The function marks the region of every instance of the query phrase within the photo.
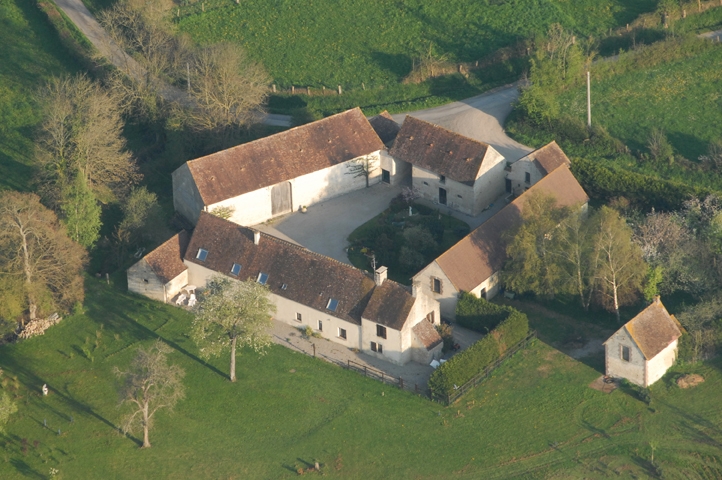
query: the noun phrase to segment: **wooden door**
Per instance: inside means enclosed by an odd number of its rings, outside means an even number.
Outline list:
[[[290,182],[284,182],[272,187],[271,193],[272,209],[272,215],[277,215],[290,212],[292,209],[292,195]]]
[[[441,188],[439,188],[439,203],[443,205],[446,205],[447,203],[447,192],[445,189]]]

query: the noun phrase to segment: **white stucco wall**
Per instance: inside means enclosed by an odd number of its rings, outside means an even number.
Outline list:
[[[452,320],[455,318],[455,308],[458,301],[458,292],[454,286],[436,262],[436,260],[428,265],[413,277],[413,281],[417,283],[420,294],[427,295],[438,302],[440,315],[447,319]],[[432,277],[440,278],[442,285],[442,293],[437,293],[433,292],[431,286],[431,281]]]
[[[472,215],[474,216],[478,215],[487,207],[505,193],[506,164],[504,157],[490,147],[482,166],[481,172],[474,185],[474,203]]]
[[[157,276],[144,258],[131,266],[127,271],[127,276],[128,290],[158,301],[165,302],[166,299],[163,282]]]
[[[623,327],[605,342],[605,353],[606,375],[617,378],[625,378],[631,382],[641,386],[646,386],[645,381],[645,365],[646,361],[641,351],[626,330]],[[626,361],[622,360],[622,351],[621,346],[626,346],[630,348],[630,361]]]
[[[512,183],[512,191],[515,196],[521,195],[525,190],[533,185],[543,178],[543,174],[531,160],[527,158],[523,158],[511,164],[511,172],[508,172],[506,178],[510,179]],[[530,182],[526,183],[526,173],[530,173]]]
[[[664,376],[668,369],[675,363],[677,352],[678,341],[676,340],[668,346],[653,358],[647,362],[647,373],[646,380],[647,386],[652,384]]]
[[[395,159],[385,150],[379,152],[380,159],[379,168],[389,171],[390,175],[390,185],[397,185],[410,175],[411,169],[411,165],[404,161]]]
[[[444,188],[447,192],[447,200],[446,207],[450,208],[469,215],[472,215],[475,203],[474,198],[474,191],[473,187],[460,183],[446,177],[444,184],[440,182],[440,175],[412,164],[412,186],[417,189],[421,197],[436,204],[439,204],[439,188]]]
[[[408,362],[408,354],[403,355],[403,350],[402,331],[396,330],[386,326],[386,339],[377,336],[377,323],[362,318],[362,331],[361,349],[364,353],[400,365],[402,365]],[[372,352],[370,344],[372,341],[383,346],[383,353]]]
[[[501,287],[500,276],[499,272],[496,272],[475,288],[470,292],[477,297],[481,298],[481,292],[486,288],[486,299],[489,300],[498,294]]]

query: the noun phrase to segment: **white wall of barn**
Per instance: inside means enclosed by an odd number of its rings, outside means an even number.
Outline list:
[[[605,342],[606,374],[612,377],[619,378],[625,378],[631,382],[641,386],[645,386],[645,363],[646,361],[642,352],[628,333],[623,327]],[[622,345],[630,348],[630,357],[628,362],[622,359]]]
[[[647,386],[652,384],[664,376],[668,369],[673,366],[676,360],[677,352],[678,340],[675,340],[668,346],[647,362],[646,382]]]

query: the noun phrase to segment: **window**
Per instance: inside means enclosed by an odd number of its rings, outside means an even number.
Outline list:
[[[206,258],[208,254],[208,251],[204,249],[200,248],[199,249],[196,258],[201,261],[205,261]]]
[[[257,282],[262,285],[266,285],[268,278],[268,274],[261,272],[260,272],[257,279]]]
[[[326,308],[330,311],[336,312],[338,305],[338,300],[331,298],[330,298]]]
[[[300,313],[296,313],[296,320],[300,322],[302,322],[302,314]]]
[[[458,195],[457,193],[457,197],[461,199],[463,198],[462,195]]]
[[[149,284],[149,280],[147,279],[143,279],[143,282],[147,284],[148,282]]]
[[[487,293],[486,288],[483,288],[480,293],[480,298],[487,299]]]
[[[323,324],[322,320],[318,320],[318,330],[322,332],[323,330]]]
[[[447,192],[445,189],[441,188],[439,188],[439,204],[444,205],[448,204],[447,203]]]
[[[525,172],[525,183],[529,184],[531,181],[531,176],[529,172]]]
[[[238,276],[241,270],[241,265],[236,263],[235,262],[232,266],[231,270],[231,274],[235,276]]]
[[[507,193],[512,193],[512,183],[511,179],[507,178],[505,181],[505,189]]]
[[[382,169],[382,182],[389,184],[390,184],[390,173],[388,170]]]
[[[428,182],[424,181],[423,184],[427,186],[429,185]]]
[[[627,346],[621,346],[621,357],[623,361],[625,361],[629,362],[630,360],[630,348]]]
[[[439,181],[441,184],[445,184],[446,177],[444,175],[440,175],[439,180]]]
[[[375,342],[371,342],[371,349],[373,352],[382,353],[383,353],[383,347],[382,345]]]
[[[346,330],[342,328],[338,328],[338,337],[344,339],[344,340],[347,339],[347,334]]]
[[[442,283],[440,279],[432,277],[432,291],[435,293],[441,293],[442,291]]]
[[[382,325],[378,325],[377,323],[377,335],[378,337],[386,339],[387,338],[387,334],[386,327]]]
[[[426,317],[427,320],[431,322],[430,323],[434,324],[435,322],[435,312],[433,311],[429,313],[428,313]]]

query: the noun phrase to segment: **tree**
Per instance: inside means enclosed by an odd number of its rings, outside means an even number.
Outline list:
[[[594,247],[599,259],[595,276],[598,282],[598,291],[602,304],[615,313],[618,322],[621,322],[619,310],[620,306],[631,303],[635,298],[641,287],[647,268],[642,256],[640,247],[632,241],[632,230],[616,210],[603,206],[592,219],[596,231],[594,239]]]
[[[10,416],[18,411],[17,405],[11,399],[7,392],[3,392],[0,398],[0,433],[4,433],[4,428],[8,421]]]
[[[722,302],[717,296],[712,296],[697,304],[682,311],[677,317],[687,332],[691,346],[688,360],[693,363],[710,358],[714,355],[719,339],[719,334],[722,318]]]
[[[196,308],[192,336],[200,348],[201,357],[208,358],[230,350],[230,381],[236,382],[236,348],[248,346],[258,353],[263,354],[272,341],[268,331],[271,324],[271,315],[276,309],[269,297],[268,289],[252,280],[237,282],[221,276],[214,276],[209,281],[206,289],[200,297]]]
[[[38,153],[40,193],[53,207],[59,204],[61,193],[78,175],[101,202],[108,202],[124,197],[131,185],[139,179],[136,166],[126,148],[125,142],[121,134],[123,126],[118,99],[104,91],[101,86],[82,75],[72,77],[53,78],[39,94],[44,111],[44,117],[38,137]]]
[[[64,227],[60,225],[54,213],[41,204],[38,195],[7,191],[0,193],[0,274],[22,279],[22,295],[31,320],[35,319],[39,308],[46,310],[61,308],[67,310],[77,302],[81,302],[84,296],[82,271],[85,260],[85,252],[82,247],[68,238]]]
[[[593,230],[588,218],[582,213],[572,213],[564,218],[557,230],[558,240],[555,244],[553,253],[560,263],[567,288],[579,295],[581,305],[586,311],[590,304],[594,290],[594,276],[598,263],[599,258],[592,245]]]
[[[561,290],[563,272],[554,254],[559,237],[556,228],[568,213],[566,209],[558,207],[554,197],[538,193],[531,193],[524,206],[521,225],[507,234],[507,244],[506,251],[508,259],[504,267],[503,277],[506,287],[518,293],[532,292],[538,295],[552,296]]]
[[[133,247],[137,248],[149,244],[156,244],[172,235],[167,225],[156,195],[148,191],[146,186],[133,188],[122,207],[123,217],[113,233],[113,249],[117,264],[122,266],[129,248]]]
[[[374,172],[378,170],[379,166],[378,157],[371,155],[365,155],[354,160],[346,164],[347,169],[346,174],[354,176],[352,178],[364,177],[366,182],[366,187],[369,188],[369,178]]]
[[[171,410],[179,400],[184,397],[184,388],[182,382],[185,372],[180,366],[168,364],[167,355],[173,350],[158,338],[151,347],[146,349],[141,346],[128,371],[122,371],[115,367],[114,372],[122,381],[122,385],[119,391],[121,405],[131,405],[131,410],[123,420],[122,430],[127,433],[131,433],[138,427],[143,428],[143,438],[142,449],[151,447],[149,440],[149,430],[152,425],[153,417],[158,410],[165,408]]]
[[[661,161],[669,163],[671,165],[674,161],[674,150],[669,142],[665,133],[661,129],[655,128],[651,131],[648,143],[648,147],[651,155],[654,160],[659,162]]]
[[[63,216],[62,221],[65,225],[71,239],[86,248],[91,248],[98,239],[101,226],[101,208],[83,178],[77,175],[70,183],[64,187],[61,193],[60,206]]]

